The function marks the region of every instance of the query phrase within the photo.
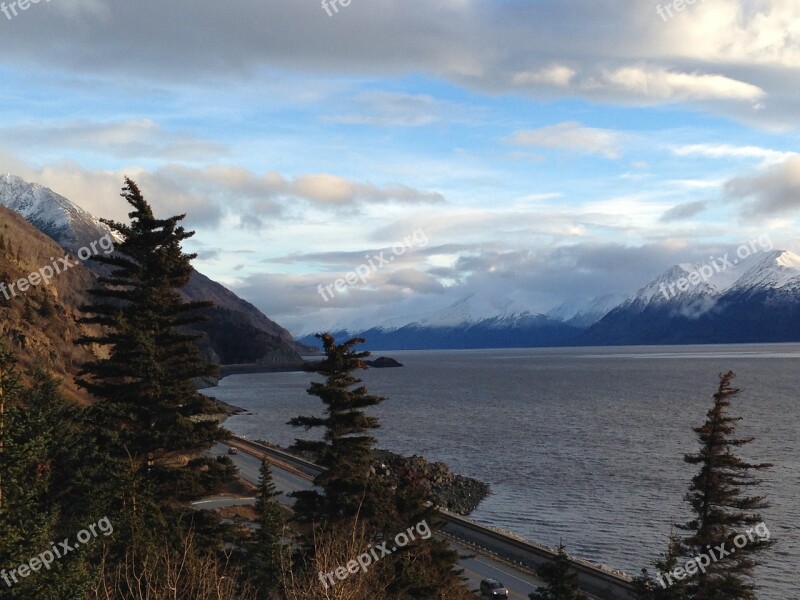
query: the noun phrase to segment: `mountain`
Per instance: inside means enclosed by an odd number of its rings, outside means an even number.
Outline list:
[[[228,289],[195,270],[189,283],[181,292],[186,299],[192,301],[213,301],[215,306],[205,311],[212,320],[194,327],[207,335],[207,341],[201,341],[200,345],[207,359],[224,364],[252,363],[277,364],[302,362],[297,350],[303,350],[294,343],[290,333],[265,315],[250,303],[240,298]],[[0,176],[0,205],[15,211],[73,255],[108,235],[115,237],[108,226],[66,198],[38,184],[29,183],[18,177],[9,174]],[[96,273],[104,273],[106,267],[94,261],[85,261],[83,265]]]
[[[705,280],[701,279],[694,285],[685,283],[704,266],[685,264],[675,266],[642,288],[636,295],[613,310],[584,333],[577,341],[585,345],[687,344],[728,343],[800,342],[800,256],[788,251],[776,250],[753,256],[714,273]]]
[[[788,251],[775,250],[728,263],[695,264],[683,263],[673,266],[630,297],[615,294],[564,303],[544,315],[531,313],[502,298],[468,296],[440,311],[400,323],[396,319],[381,326],[355,331],[342,330],[333,332],[337,338],[364,337],[367,341],[366,347],[373,350],[494,348],[560,346],[800,342],[800,256]],[[318,346],[318,339],[306,335],[300,341]]]
[[[31,184],[16,176],[8,174],[0,176],[0,205],[18,213],[28,222],[54,240],[64,249],[74,254],[82,247],[110,233],[110,229],[83,209],[49,189],[37,184]]]
[[[578,328],[584,329],[589,327],[600,320],[613,309],[629,298],[626,294],[608,294],[592,298],[588,300],[573,300],[562,304],[548,312],[547,316],[555,320],[560,321]]]
[[[428,317],[419,319],[401,326],[383,326],[357,332],[343,330],[331,332],[337,339],[343,340],[352,337],[362,337],[366,339],[365,348],[369,350],[456,349],[539,347],[566,345],[580,334],[582,330],[540,314],[534,314],[527,311],[512,312],[519,307],[513,302],[501,298],[479,297],[473,294],[462,299]],[[301,343],[319,347],[320,343],[312,334],[299,339]],[[490,316],[483,316],[487,310],[504,312]]]

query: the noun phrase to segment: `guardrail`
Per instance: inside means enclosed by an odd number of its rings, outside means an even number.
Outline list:
[[[496,555],[505,560],[534,570],[542,565],[553,561],[557,555],[555,551],[535,543],[520,539],[477,523],[471,520],[440,509],[439,516],[445,522],[443,532],[458,540]],[[571,565],[578,577],[578,583],[581,590],[611,600],[636,600],[634,587],[629,579],[621,575],[582,560],[572,558]],[[232,435],[232,440],[241,446],[266,454],[280,462],[287,464],[307,477],[312,478],[322,472],[323,468],[311,462],[277,449]]]
[[[324,469],[318,465],[280,450],[239,437],[234,435],[230,437],[237,445],[250,448],[275,459],[290,466],[301,474],[312,479],[321,473]]]
[[[447,534],[470,545],[497,555],[505,560],[535,571],[539,567],[555,560],[558,552],[545,547],[492,529],[465,518],[440,509],[438,514],[445,524],[442,530]],[[577,574],[577,580],[581,590],[603,598],[619,600],[635,600],[636,596],[632,583],[624,577],[595,565],[573,558],[570,565]]]

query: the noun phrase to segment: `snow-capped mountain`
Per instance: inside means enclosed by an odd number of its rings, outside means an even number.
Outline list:
[[[777,250],[769,253],[750,267],[727,291],[731,293],[752,293],[770,290],[779,290],[790,296],[800,297],[800,256],[792,252]]]
[[[400,315],[383,319],[377,325],[373,322],[367,323],[366,327],[359,327],[359,323],[349,327],[339,327],[334,329],[345,330],[354,330],[367,329],[375,327],[385,331],[391,331],[410,325],[433,328],[465,326],[477,323],[487,319],[501,319],[528,312],[524,305],[503,295],[484,293],[479,294],[471,293],[445,307],[431,312]]]
[[[361,336],[367,340],[366,347],[371,350],[402,349],[457,349],[535,347],[563,345],[577,336],[581,330],[544,315],[525,310],[519,303],[504,297],[479,294],[471,294],[428,316],[402,320],[393,319],[379,326],[362,330],[343,330],[330,332],[338,339]],[[312,334],[299,339],[301,343],[319,346],[319,341]]]
[[[530,347],[554,346],[772,342],[800,342],[800,256],[788,251],[776,250],[755,254],[746,259],[714,260],[704,264],[681,263],[672,267],[629,297],[613,295],[564,303],[545,315],[532,313],[505,299],[471,295],[426,317],[400,319],[382,326],[357,330],[332,332],[337,338],[364,337],[370,350]],[[313,346],[318,342],[312,336],[300,340]]]
[[[0,204],[18,213],[38,229],[56,241],[65,249],[74,253],[86,244],[99,239],[105,235],[112,234],[112,238],[117,239],[109,228],[89,213],[66,198],[39,184],[26,182],[22,178],[9,174],[0,176]]]
[[[580,339],[582,344],[654,344],[776,342],[800,341],[800,256],[789,251],[774,250],[756,254],[743,261],[732,261],[723,268],[720,262],[703,265],[682,264],[673,267],[641,289],[636,295],[616,308],[588,330]]]
[[[547,313],[549,317],[579,328],[587,328],[601,319],[613,309],[628,299],[629,295],[618,293],[613,293],[595,297],[588,300],[582,299],[565,302]]]

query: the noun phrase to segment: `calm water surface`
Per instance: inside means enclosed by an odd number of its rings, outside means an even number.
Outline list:
[[[742,393],[734,402],[732,412],[745,418],[737,433],[758,438],[741,453],[746,458],[776,464],[765,476],[763,489],[773,505],[762,514],[777,544],[757,573],[763,600],[797,599],[800,526],[800,450],[798,446],[800,345],[748,345],[732,346],[388,352],[406,366],[401,369],[372,369],[361,374],[370,391],[388,399],[373,411],[385,426],[376,433],[381,447],[448,463],[455,471],[491,483],[492,493],[472,516],[482,522],[507,529],[553,547],[563,540],[570,553],[636,573],[664,549],[671,524],[687,521],[688,513],[683,498],[695,470],[681,458],[698,447],[692,427],[702,424],[722,371],[735,370]],[[226,425],[235,433],[288,446],[299,433],[284,424],[294,415],[319,413],[321,402],[305,393],[312,375],[304,372],[232,376],[208,393],[253,413],[232,417]]]

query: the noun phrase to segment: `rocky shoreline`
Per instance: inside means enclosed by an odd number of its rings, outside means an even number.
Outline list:
[[[385,450],[377,450],[375,454],[378,461],[377,472],[398,479],[411,479],[421,481],[430,501],[435,505],[456,514],[464,516],[469,515],[490,493],[490,486],[479,480],[456,474],[443,462],[430,462],[423,457],[415,455],[407,457]]]
[[[408,457],[386,450],[377,449],[375,453],[376,462],[373,471],[376,475],[394,478],[398,483],[413,480],[421,485],[426,493],[427,499],[435,505],[457,515],[468,516],[490,493],[490,485],[476,479],[456,474],[443,462],[431,462],[423,457],[415,455]],[[261,440],[256,441],[260,444],[290,453],[310,461],[315,462],[315,455],[307,452],[301,453]]]

